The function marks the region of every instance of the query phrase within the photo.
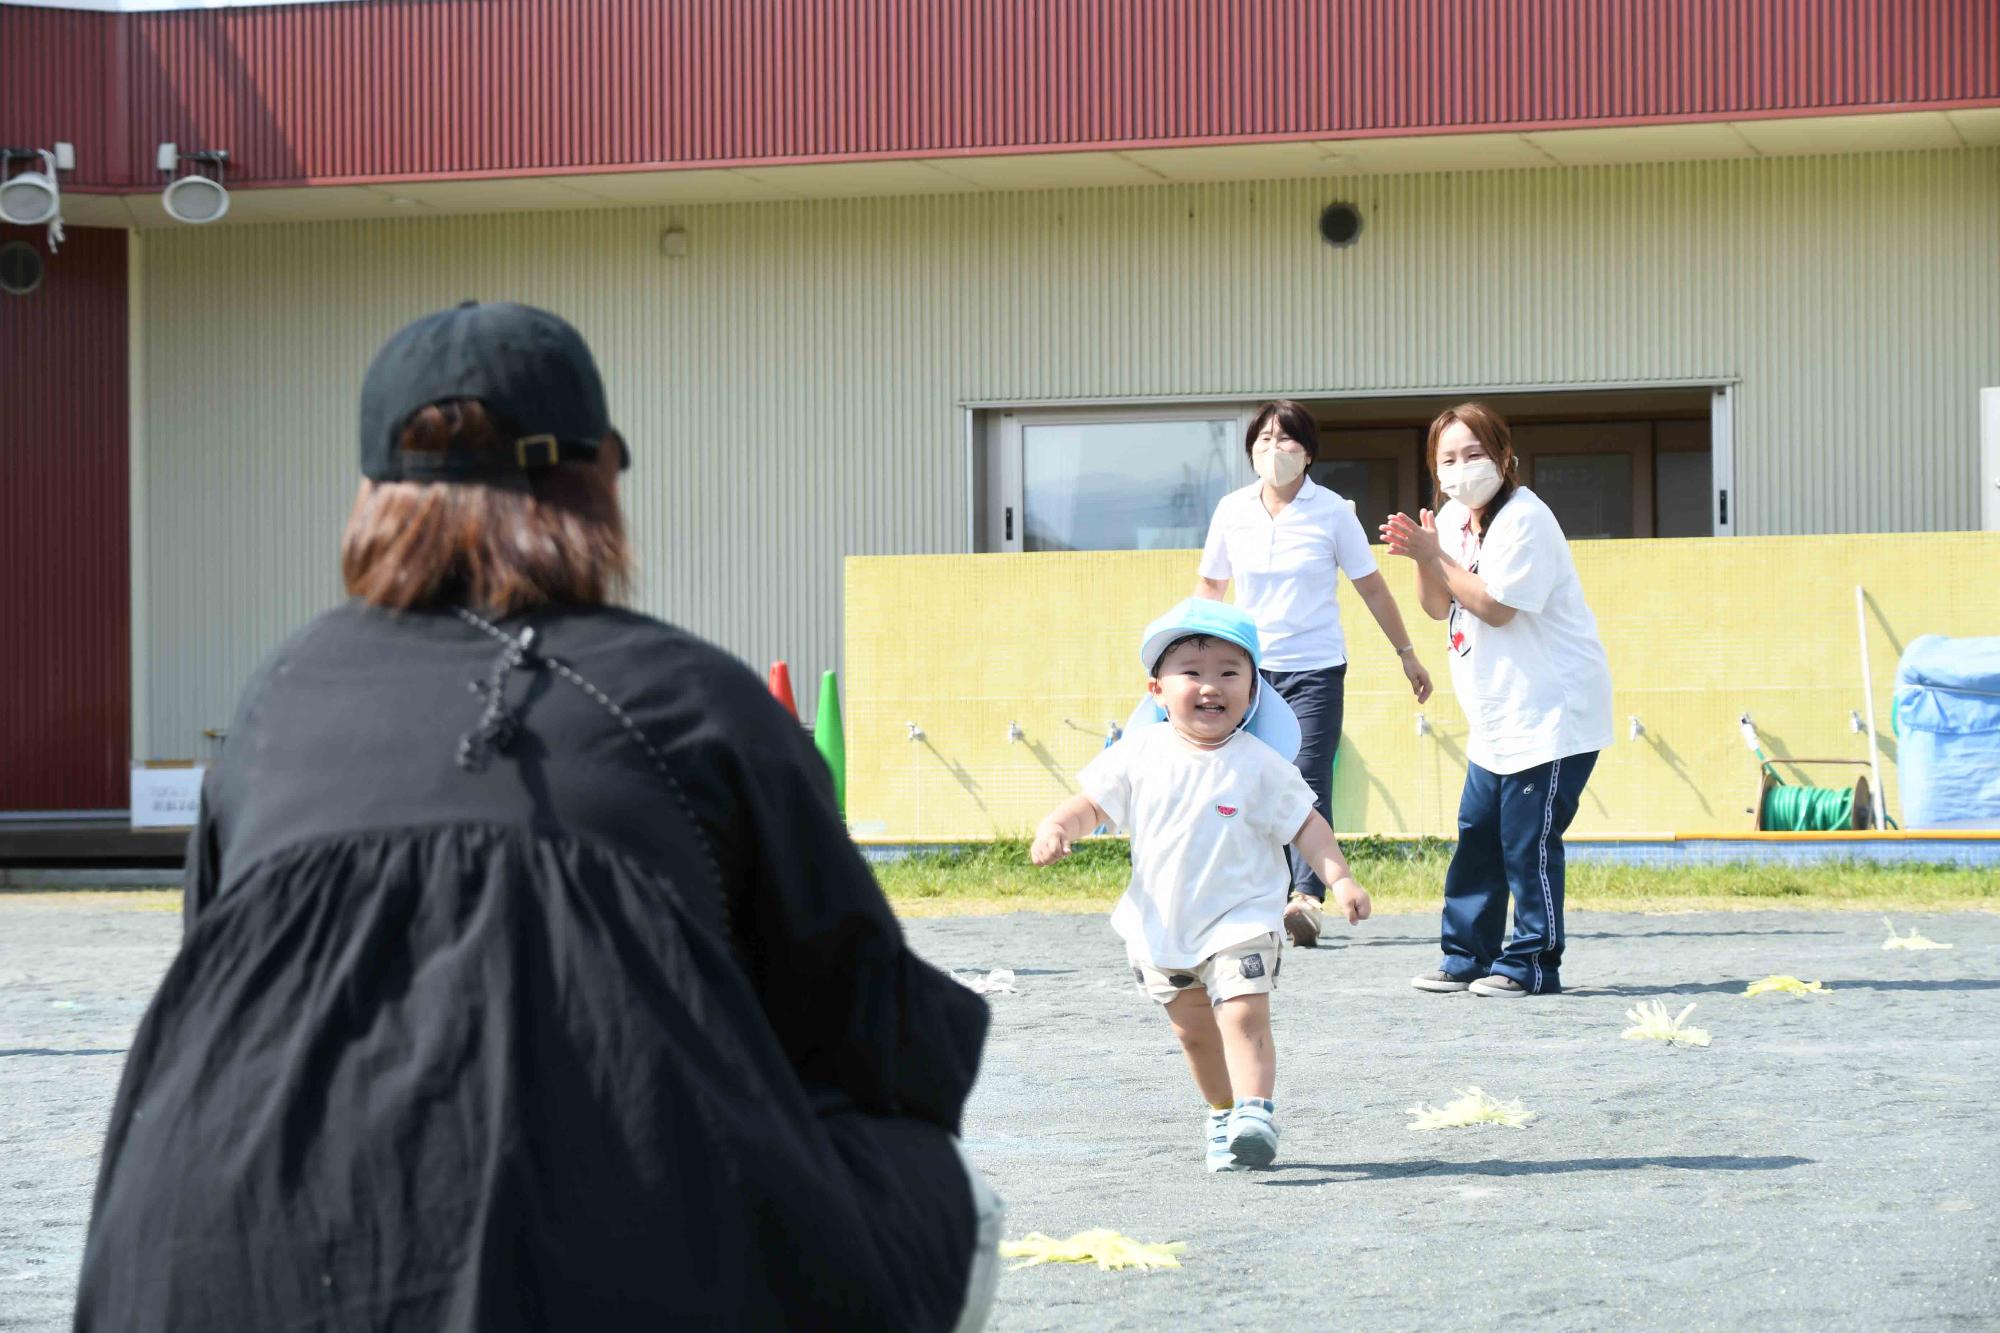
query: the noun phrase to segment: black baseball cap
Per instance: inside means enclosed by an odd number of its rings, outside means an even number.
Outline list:
[[[564,461],[596,459],[600,440],[616,439],[623,467],[630,467],[629,448],[610,423],[601,377],[587,344],[571,325],[553,313],[523,304],[470,302],[425,316],[399,330],[379,349],[364,378],[361,397],[361,460],[363,476],[379,481],[522,481],[529,474]],[[422,453],[397,447],[409,417],[429,405],[470,398],[483,404],[501,433],[497,447]]]

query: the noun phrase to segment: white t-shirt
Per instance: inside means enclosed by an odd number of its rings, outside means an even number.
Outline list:
[[[1264,508],[1260,481],[1225,495],[1214,510],[1199,569],[1202,578],[1237,581],[1236,603],[1255,620],[1262,643],[1262,667],[1275,671],[1294,671],[1339,666],[1347,661],[1337,598],[1339,574],[1343,570],[1351,581],[1377,572],[1377,564],[1351,502],[1306,477],[1296,497],[1275,518]]]
[[[1571,755],[1602,750],[1613,742],[1611,677],[1593,614],[1585,600],[1566,538],[1548,505],[1526,488],[1518,488],[1491,521],[1483,538],[1469,531],[1469,510],[1452,500],[1435,517],[1443,552],[1485,580],[1490,595],[1518,613],[1503,626],[1488,625],[1454,602],[1448,620],[1448,649],[1453,687],[1470,723],[1467,758],[1494,774],[1509,774]]]
[[[1168,722],[1140,729],[1100,752],[1079,775],[1080,787],[1131,839],[1132,877],[1110,920],[1135,956],[1161,968],[1193,967],[1222,949],[1280,930],[1291,879],[1284,848],[1294,839],[1313,809],[1313,794],[1296,767],[1253,735],[1241,731],[1219,749],[1202,751],[1184,741]]]

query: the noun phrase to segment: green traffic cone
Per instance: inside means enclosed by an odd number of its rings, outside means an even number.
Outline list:
[[[845,748],[837,673],[831,669],[823,673],[814,732],[815,745],[829,766],[832,777],[837,808],[845,816]]]

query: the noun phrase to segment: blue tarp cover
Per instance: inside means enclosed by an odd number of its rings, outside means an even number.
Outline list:
[[[1899,662],[1894,700],[1904,827],[1908,828],[2000,828],[2000,637],[1957,639],[1928,634],[1911,642]]]

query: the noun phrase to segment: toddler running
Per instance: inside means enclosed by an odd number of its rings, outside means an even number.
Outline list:
[[[1068,856],[1073,842],[1104,824],[1130,833],[1133,876],[1112,917],[1141,990],[1164,1006],[1199,1090],[1208,1103],[1207,1166],[1212,1171],[1269,1165],[1277,1155],[1278,1132],[1274,1117],[1275,1056],[1269,1004],[1280,966],[1282,918],[1291,877],[1284,850],[1289,843],[1307,860],[1351,924],[1368,917],[1371,906],[1291,757],[1260,738],[1260,732],[1295,748],[1298,729],[1282,699],[1258,678],[1259,636],[1253,620],[1236,607],[1208,599],[1188,599],[1147,628],[1140,651],[1159,725],[1133,727],[1078,775],[1082,793],[1063,803],[1039,824],[1030,856],[1041,867]]]

